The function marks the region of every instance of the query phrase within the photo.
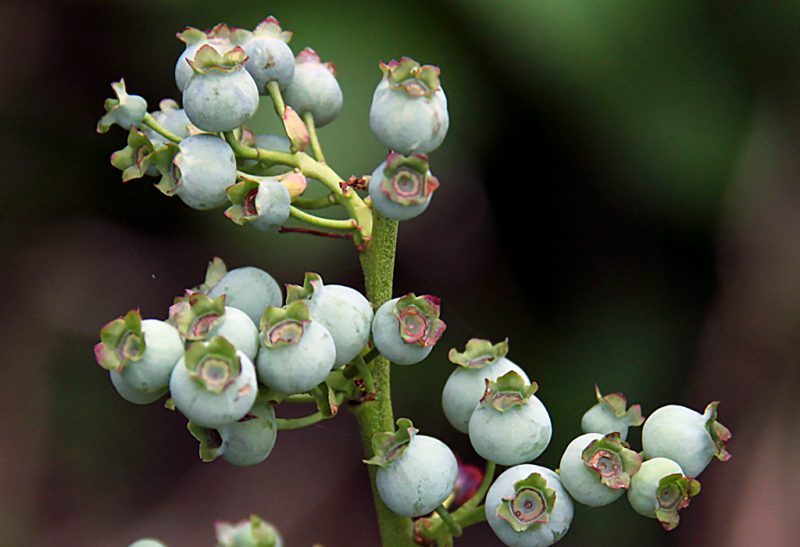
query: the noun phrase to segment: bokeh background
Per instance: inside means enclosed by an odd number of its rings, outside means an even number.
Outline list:
[[[160,194],[147,180],[122,185],[107,156],[124,145],[125,132],[116,128],[102,137],[93,131],[111,82],[124,75],[130,92],[144,95],[154,109],[161,97],[179,98],[171,73],[182,47],[173,34],[187,25],[206,28],[221,21],[250,29],[269,13],[294,32],[293,49],[311,46],[336,65],[346,104],[339,119],[319,132],[329,160],[342,175],[370,173],[387,153],[369,132],[367,116],[380,61],[406,55],[441,66],[452,122],[449,137],[430,159],[442,185],[426,214],[401,226],[395,292],[437,293],[449,328],[441,344],[423,365],[395,368],[393,389],[397,414],[411,417],[422,432],[445,439],[467,462],[480,464],[466,438],[449,427],[440,411],[440,389],[452,369],[445,352],[474,336],[510,340],[511,355],[536,381],[556,427],[552,444],[538,462],[554,467],[592,402],[595,382],[605,392],[622,391],[648,413],[666,403],[681,403],[700,410],[711,400],[721,400],[719,419],[734,431],[730,463],[713,462],[701,477],[703,488],[673,533],[634,513],[623,500],[603,509],[578,508],[572,529],[561,545],[688,546],[795,545],[798,537],[798,398],[800,355],[800,78],[800,2],[701,2],[479,0],[244,2],[50,0],[47,4],[7,0],[1,4],[0,71],[0,227],[3,356],[0,371],[0,545],[123,546],[140,536],[158,536],[173,547],[211,545],[215,519],[237,520],[255,512],[279,525],[290,547],[321,543],[328,547],[377,545],[378,541],[354,420],[348,413],[308,430],[281,433],[271,458],[255,468],[238,469],[221,462],[203,465],[182,418],[161,408],[133,406],[118,398],[91,352],[102,324],[136,306],[148,317],[163,317],[173,296],[202,280],[207,260],[221,255],[231,267],[254,265],[268,270],[280,283],[298,283],[305,271],[318,271],[326,281],[362,287],[356,254],[349,243],[290,234],[265,236],[233,225],[220,212],[200,213]],[[487,526],[468,529],[458,545],[497,545]],[[269,106],[253,125],[260,131],[276,130]]]

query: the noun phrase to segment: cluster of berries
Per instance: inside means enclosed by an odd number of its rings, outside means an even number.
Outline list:
[[[221,24],[205,31],[190,27],[177,35],[186,45],[175,66],[175,81],[182,94],[183,109],[172,99],[161,100],[158,110],[148,114],[144,97],[128,94],[123,79],[111,85],[116,97],[105,101],[106,112],[96,127],[103,134],[114,124],[130,131],[126,147],[112,154],[111,163],[122,171],[123,182],[149,175],[160,178],[155,186],[168,196],[176,195],[193,209],[207,210],[229,205],[225,213],[232,221],[266,231],[278,229],[292,216],[308,221],[311,217],[298,209],[331,206],[351,191],[342,180],[323,180],[325,162],[315,131],[333,121],[342,109],[343,99],[333,63],[323,63],[315,51],[307,47],[295,56],[288,45],[292,32],[282,30],[275,17],[267,17],[252,31]],[[378,140],[392,151],[370,176],[356,179],[368,182],[368,204],[390,219],[402,220],[417,216],[426,209],[439,182],[430,172],[427,154],[440,146],[449,127],[446,97],[439,81],[439,68],[404,58],[379,65],[384,75],[374,93],[369,122]],[[283,124],[286,135],[256,134],[246,125],[258,111],[261,96],[268,96]],[[332,192],[331,199],[316,201],[305,196],[311,173],[328,185]],[[358,215],[349,210],[354,223],[317,221],[328,228],[365,230]],[[364,203],[358,195],[344,206]],[[306,151],[313,153],[317,165],[310,164]]]
[[[110,373],[112,384],[123,398],[137,404],[150,404],[170,392],[169,404],[189,419],[189,429],[201,442],[200,455],[207,462],[219,456],[236,465],[254,465],[264,460],[273,449],[279,424],[272,404],[284,401],[317,402],[321,418],[334,416],[342,401],[357,401],[374,397],[374,385],[366,362],[379,353],[399,364],[417,364],[428,355],[446,327],[439,317],[438,298],[411,294],[388,301],[374,313],[371,303],[357,290],[343,285],[324,284],[319,274],[307,273],[303,285],[287,285],[285,306],[280,286],[269,274],[253,266],[229,270],[218,257],[210,262],[204,283],[185,292],[170,308],[168,320],[143,319],[136,309],[102,327],[95,353],[97,362]]]
[[[249,519],[234,523],[219,521],[215,523],[216,541],[215,547],[284,547],[284,542],[278,530],[270,523],[252,514]],[[163,542],[150,538],[143,538],[130,544],[129,547],[168,547]]]

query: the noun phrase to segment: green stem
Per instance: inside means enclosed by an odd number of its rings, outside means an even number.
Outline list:
[[[357,356],[353,361],[364,382],[364,387],[367,393],[371,393],[375,391],[375,386],[371,371],[367,364],[361,356]]]
[[[276,113],[282,121],[284,115],[285,107],[285,103],[277,81],[271,81],[267,83],[267,90],[272,100]]]
[[[326,163],[317,135],[314,117],[312,112],[308,111],[303,114],[302,118],[306,125],[309,134],[311,147],[316,160],[322,163]]]
[[[306,416],[298,418],[278,418],[276,419],[278,430],[292,430],[307,427],[313,425],[330,418],[330,416],[326,416],[321,412],[316,412],[316,413]]]
[[[321,217],[307,213],[296,207],[290,205],[290,216],[305,223],[322,228],[341,230],[353,230],[355,227],[355,221],[351,219],[340,220],[338,219],[330,219]]]
[[[303,209],[319,209],[329,207],[336,204],[335,196],[331,193],[318,198],[307,198],[299,197],[294,200],[294,205]]]
[[[459,508],[456,513],[460,511],[467,512],[479,504],[485,496],[494,479],[496,468],[496,463],[492,461],[487,461],[487,463],[482,481],[474,495]]]
[[[176,143],[180,143],[183,139],[162,126],[156,121],[150,113],[146,113],[143,118],[143,123],[152,129],[165,138]]]
[[[449,530],[451,535],[457,537],[461,535],[463,531],[461,526],[454,520],[453,515],[450,514],[445,507],[441,505],[434,510],[440,516],[442,520]]]
[[[375,211],[372,228],[372,242],[361,255],[361,263],[365,281],[367,296],[375,308],[391,298],[397,234],[397,221],[387,219]],[[394,419],[390,393],[390,377],[389,362],[383,357],[377,357],[369,364],[376,386],[376,400],[364,402],[351,408],[358,422],[364,454],[367,460],[373,456],[371,440],[375,432],[394,431]],[[370,478],[381,538],[383,547],[418,547],[413,541],[413,528],[411,519],[396,514],[389,510],[380,498],[375,485],[376,466],[367,466]]]

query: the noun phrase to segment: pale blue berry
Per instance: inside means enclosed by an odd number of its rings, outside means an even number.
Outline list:
[[[212,298],[216,298],[222,295],[226,295],[225,305],[230,307],[239,309],[246,313],[255,325],[257,326],[266,308],[271,306],[280,307],[283,299],[281,289],[273,277],[263,270],[253,267],[241,267],[229,271],[215,284],[208,291],[208,295]]]
[[[293,79],[295,68],[294,54],[287,44],[291,38],[292,32],[282,30],[279,23],[273,16],[265,18],[256,28],[251,36],[241,45],[248,57],[245,67],[256,82],[259,92],[263,95],[267,94],[266,85],[271,81],[276,81],[280,89],[285,89]]]
[[[185,203],[194,209],[203,210],[213,209],[228,203],[226,188],[236,182],[236,163],[233,151],[225,141],[215,135],[199,134],[184,139],[179,145],[179,150],[173,160],[176,185],[174,192]]]
[[[417,296],[411,293],[403,297],[390,300],[381,305],[375,313],[372,325],[372,336],[376,349],[385,357],[397,365],[407,365],[419,363],[428,356],[446,328],[446,324],[440,318],[440,301],[437,297],[430,295]]]
[[[335,76],[335,68],[332,63],[322,63],[318,54],[312,48],[306,48],[297,55],[294,78],[285,91],[284,96],[286,103],[294,109],[300,115],[310,112],[313,116],[316,127],[321,127],[333,121],[342,109],[343,98],[341,90]]]
[[[638,472],[633,476],[628,493],[628,500],[633,509],[638,513],[649,518],[656,518],[666,530],[671,530],[679,525],[679,511],[689,505],[689,500],[700,492],[700,483],[694,479],[686,477],[680,465],[670,459],[658,457],[644,461]]]

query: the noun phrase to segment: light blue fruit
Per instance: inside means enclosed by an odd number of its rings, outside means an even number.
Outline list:
[[[248,466],[255,465],[265,460],[271,452],[275,444],[278,430],[274,408],[271,404],[258,400],[242,420],[220,427],[218,431],[223,442],[223,448],[222,457],[229,463],[239,466]]]
[[[341,112],[343,101],[343,96],[332,65],[328,63],[324,64],[320,62],[320,58],[311,48],[307,48],[297,55],[294,77],[292,81],[286,89],[284,95],[285,102],[301,115],[307,112],[312,113],[316,127],[321,127],[331,122]]]
[[[395,298],[382,304],[375,313],[372,325],[372,334],[375,345],[379,352],[391,362],[398,365],[407,365],[419,363],[431,353],[433,346],[428,347],[406,343],[399,334],[400,326],[397,318],[394,313],[395,306],[401,298]]]
[[[142,333],[144,337],[145,349],[141,360],[129,362],[119,374],[119,380],[123,382],[136,391],[148,393],[163,392],[168,387],[170,375],[175,365],[183,355],[184,344],[177,330],[171,325],[163,321],[152,319],[146,319],[141,322]]]
[[[121,397],[127,401],[132,403],[141,405],[153,403],[167,393],[168,388],[164,388],[160,390],[150,392],[137,390],[132,387],[122,379],[121,375],[117,372],[113,370],[109,372],[111,381],[116,390]]]
[[[326,328],[316,321],[311,320],[303,328],[302,337],[297,343],[278,347],[267,347],[262,345],[257,356],[258,379],[269,387],[286,394],[302,393],[312,389],[325,380],[334,365],[336,354],[336,348],[332,337]]]
[[[258,329],[248,315],[244,311],[226,305],[224,314],[221,318],[208,333],[207,338],[210,339],[217,336],[221,336],[225,338],[248,357],[251,361],[255,360],[256,355],[259,347],[258,336]]]
[[[203,427],[217,429],[222,426],[230,424],[244,417],[253,405],[258,389],[255,369],[249,358],[240,351],[236,351],[240,361],[241,371],[239,375],[224,391],[217,393],[209,391],[192,379],[182,358],[173,370],[170,381],[170,393],[177,409],[191,421]]]
[[[254,35],[241,45],[248,57],[245,67],[253,78],[260,93],[264,95],[268,94],[266,87],[270,81],[276,81],[280,89],[286,89],[293,79],[295,70],[295,62],[294,55],[289,46],[280,38],[265,36]]]
[[[144,538],[136,541],[130,544],[129,547],[168,547],[160,541],[153,539],[148,538]]]
[[[243,267],[230,270],[207,294],[212,298],[216,298],[223,294],[226,295],[226,306],[238,309],[246,313],[253,323],[257,326],[266,308],[270,306],[280,307],[283,299],[281,289],[275,279],[266,272],[258,268],[252,267]]]
[[[217,208],[228,203],[226,188],[236,182],[236,163],[233,151],[225,141],[215,135],[201,134],[186,138],[179,145],[179,151],[172,162],[179,169],[180,175],[175,192],[186,204],[195,209],[206,210]]]
[[[376,485],[381,499],[395,513],[409,517],[416,517],[428,514],[444,502],[453,490],[458,474],[458,467],[456,459],[450,448],[438,439],[423,435],[414,435],[403,454],[398,458],[379,468],[376,473]]]
[[[214,132],[230,131],[242,125],[255,115],[259,104],[259,92],[253,77],[242,67],[231,72],[211,71],[204,74],[197,73],[192,76],[183,93],[183,103],[186,114],[193,124],[203,131]]]
[[[372,172],[369,183],[368,190],[374,208],[380,212],[385,217],[396,220],[407,220],[416,217],[426,210],[432,198],[432,194],[427,197],[427,200],[420,204],[404,205],[393,201],[380,189],[384,179],[384,170],[386,166],[385,160]]]
[[[561,483],[567,490],[575,501],[593,507],[598,507],[610,504],[622,496],[625,492],[624,488],[614,489],[603,484],[598,473],[588,468],[582,458],[583,451],[588,447],[591,442],[603,438],[603,434],[595,433],[588,433],[580,436],[570,442],[561,458],[559,466]]]
[[[547,547],[559,541],[569,530],[574,514],[574,509],[572,501],[556,474],[549,469],[537,465],[523,464],[508,469],[497,478],[486,494],[485,511],[488,524],[500,540],[509,547]],[[515,484],[533,474],[538,472],[546,481],[547,487],[555,491],[555,503],[546,523],[540,524],[519,532],[515,531],[511,524],[497,515],[497,510],[507,497],[515,495]]]
[[[489,405],[482,405],[475,408],[469,421],[468,432],[472,446],[482,458],[504,465],[514,465],[533,460],[547,448],[552,435],[552,427],[549,415],[545,407],[537,397],[531,395],[527,403],[509,408],[502,413]]]
[[[486,390],[486,379],[493,381],[510,371],[517,372],[525,381],[527,385],[531,383],[524,370],[507,358],[503,357],[493,363],[481,368],[458,367],[451,373],[446,382],[442,394],[442,406],[445,415],[452,426],[463,433],[467,433],[470,417]]]

